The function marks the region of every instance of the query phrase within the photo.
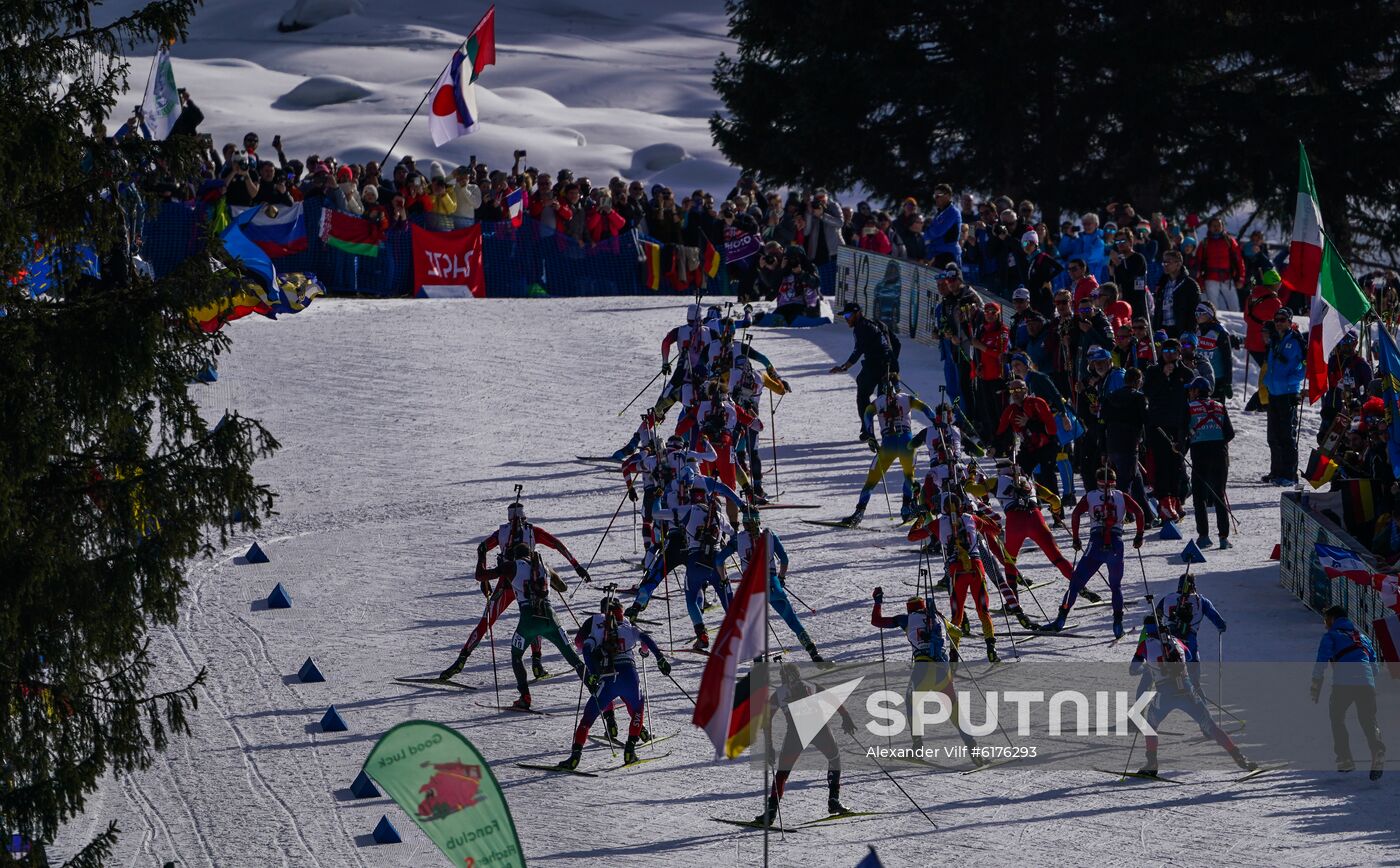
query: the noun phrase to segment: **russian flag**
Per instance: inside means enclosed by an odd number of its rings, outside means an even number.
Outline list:
[[[1359,584],[1370,586],[1372,573],[1369,567],[1352,551],[1316,542],[1315,547],[1319,562],[1328,578],[1344,577]]]
[[[507,195],[506,201],[508,219],[512,226],[519,227],[523,224],[523,212],[524,190],[517,188]]]
[[[295,254],[306,250],[308,243],[303,204],[299,202],[291,206],[270,205],[258,208],[256,214],[241,226],[244,235],[272,258]]]

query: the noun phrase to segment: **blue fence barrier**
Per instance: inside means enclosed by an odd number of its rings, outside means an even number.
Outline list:
[[[551,296],[678,294],[664,278],[661,290],[650,290],[642,284],[635,233],[581,247],[565,236],[527,218],[519,228],[507,222],[483,224],[483,267],[488,297],[520,297],[543,291]],[[323,245],[318,235],[322,204],[313,201],[303,204],[308,233],[308,250],[273,260],[279,271],[314,273],[331,293],[354,293],[387,296],[408,296],[413,290],[412,243],[410,229],[389,230],[377,257],[355,256]],[[143,233],[143,255],[161,277],[200,249],[207,208],[166,202],[146,220]],[[731,292],[723,270],[719,276],[706,282],[705,295],[722,295]],[[824,288],[835,287],[835,262],[821,268]],[[422,215],[411,217],[413,223],[433,231],[432,216]]]

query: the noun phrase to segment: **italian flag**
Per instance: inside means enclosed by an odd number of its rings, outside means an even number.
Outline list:
[[[1299,187],[1290,248],[1290,257],[1284,284],[1296,291],[1312,297],[1307,365],[1309,402],[1316,402],[1328,390],[1328,359],[1349,325],[1359,325],[1371,308],[1370,303],[1351,274],[1345,262],[1323,232],[1316,191],[1305,149],[1300,142],[1300,164]]]

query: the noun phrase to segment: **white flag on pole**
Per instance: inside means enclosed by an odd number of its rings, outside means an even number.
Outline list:
[[[156,52],[146,86],[141,109],[143,125],[150,138],[158,141],[168,138],[181,112],[181,108],[170,59],[168,45],[161,45]]]

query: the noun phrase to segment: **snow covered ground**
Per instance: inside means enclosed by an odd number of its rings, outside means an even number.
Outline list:
[[[629,0],[599,4],[573,0],[525,0],[499,5],[496,15],[497,64],[484,72],[477,86],[483,123],[478,132],[435,150],[421,113],[394,152],[414,155],[424,168],[435,158],[448,167],[475,155],[493,167],[509,167],[514,149],[527,149],[527,163],[551,172],[567,167],[601,185],[614,175],[671,185],[679,197],[698,187],[725,193],[738,177],[709,140],[708,116],[722,107],[709,82],[720,51],[733,51],[721,2],[663,3]],[[247,131],[256,130],[269,156],[273,136],[281,133],[290,158],[335,154],[344,162],[380,161],[412,111],[489,3],[447,4],[431,0],[374,3],[357,0],[218,0],[203,7],[193,20],[188,40],[172,48],[174,76],[207,115],[200,131],[212,134],[217,145],[240,142]],[[110,129],[123,122],[144,88],[151,55],[132,55],[132,94],[120,104]],[[316,20],[341,9],[350,11],[300,31],[281,33],[276,28],[283,16]],[[145,0],[114,0],[98,12],[111,19],[143,4]]]
[[[461,679],[484,688],[473,695],[415,688],[389,679],[435,673],[449,662],[482,609],[471,572],[476,542],[501,522],[515,482],[523,485],[529,514],[587,560],[623,494],[616,476],[573,457],[610,451],[628,437],[636,417],[616,414],[655,370],[660,336],[683,320],[682,299],[656,298],[448,301],[319,301],[303,314],[272,322],[253,317],[230,325],[235,344],[205,402],[214,414],[229,406],[264,421],[285,447],[256,472],[279,492],[278,513],[259,537],[271,564],[234,564],[251,540],[239,540],[213,561],[196,564],[179,626],[155,637],[161,684],[181,683],[205,665],[210,673],[189,737],[176,740],[149,771],[103,787],[59,843],[69,848],[113,818],[125,829],[113,865],[318,866],[440,864],[432,846],[387,799],[350,800],[346,789],[376,739],[396,722],[422,717],[458,728],[489,757],[506,788],[526,852],[533,865],[755,865],[762,836],[710,822],[712,816],[751,817],[760,809],[760,775],[746,763],[715,765],[707,738],[688,724],[690,705],[674,687],[651,679],[654,730],[679,733],[664,760],[592,780],[516,769],[515,762],[559,759],[567,750],[578,685],[565,676],[534,687],[536,706],[557,714],[539,719],[493,710],[491,650],[479,648]],[[970,777],[897,770],[894,774],[940,826],[936,833],[878,771],[848,770],[842,797],[853,809],[893,813],[805,830],[772,843],[776,865],[854,865],[873,842],[887,865],[925,865],[948,857],[967,865],[1092,864],[1360,865],[1400,859],[1390,779],[1376,786],[1355,775],[1276,773],[1239,786],[1223,772],[1182,773],[1182,785],[1125,784],[1091,772],[992,770]],[[838,324],[820,330],[760,331],[754,342],[795,386],[778,411],[778,483],[785,501],[823,504],[827,517],[848,512],[870,458],[855,434],[851,379],[824,372],[850,351],[848,330]],[[1281,587],[1268,553],[1278,536],[1277,489],[1255,483],[1267,461],[1262,416],[1238,415],[1230,498],[1243,525],[1233,552],[1208,551],[1200,586],[1231,622],[1223,647],[1229,660],[1311,659],[1321,624]],[[884,524],[878,491],[868,521],[877,533],[828,531],[799,523],[795,512],[769,513],[792,557],[791,588],[818,611],[801,615],[822,649],[843,659],[877,659],[880,645],[868,622],[869,589],[915,580],[916,558],[900,532]],[[1093,639],[1037,639],[1024,655],[1127,663],[1130,647],[1107,648],[1110,615],[1096,608],[1078,619]],[[783,810],[798,821],[824,814],[822,768],[803,763],[797,767]],[[597,556],[595,578],[629,581],[633,519],[625,510]],[[936,393],[939,367],[931,349],[905,342],[904,376],[921,393]],[[1155,592],[1173,589],[1180,568],[1167,562],[1182,546],[1150,538],[1143,550]],[[1022,557],[1032,578],[1057,580],[1033,595],[1049,611],[1065,585],[1037,552]],[[406,836],[402,845],[366,845],[380,814],[388,814]],[[258,604],[278,581],[291,592],[293,609],[269,612]],[[332,702],[342,711],[350,731],[324,734],[316,723]],[[308,655],[320,663],[328,681],[302,685],[292,676]],[[700,659],[678,654],[677,679],[694,693]],[[611,762],[595,747],[584,755],[584,768]],[[592,609],[598,594],[584,588],[574,605]],[[510,695],[502,640],[502,697]],[[678,638],[687,620],[674,612]]]

